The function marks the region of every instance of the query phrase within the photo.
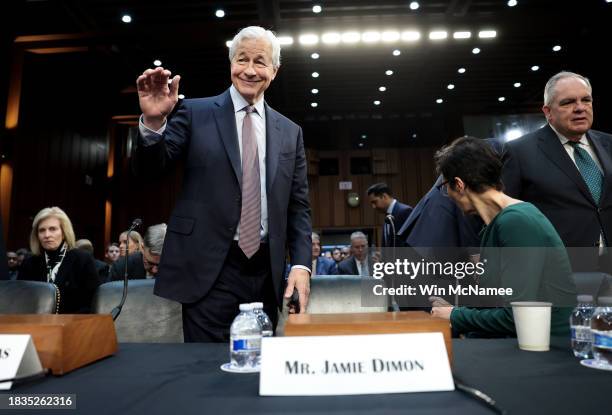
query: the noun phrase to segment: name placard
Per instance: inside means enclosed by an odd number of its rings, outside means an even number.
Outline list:
[[[42,366],[30,335],[0,335],[0,379],[10,379],[18,377],[33,375],[42,371]],[[9,390],[12,386],[12,382],[0,383],[0,390]]]
[[[262,343],[260,382],[260,396],[302,396],[375,394],[455,390],[442,333],[414,333],[409,334],[352,335],[340,336],[322,336],[263,338]]]

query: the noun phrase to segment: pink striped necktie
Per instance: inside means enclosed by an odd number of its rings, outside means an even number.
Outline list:
[[[242,250],[247,258],[251,258],[258,250],[260,245],[261,207],[261,188],[257,141],[252,119],[255,108],[252,106],[247,106],[242,128],[242,201],[241,214],[239,228],[239,246]]]

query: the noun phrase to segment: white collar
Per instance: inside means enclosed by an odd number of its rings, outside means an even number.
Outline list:
[[[233,85],[230,88],[230,93],[232,100],[235,112],[243,111],[245,107],[250,105],[246,100]],[[263,119],[265,109],[263,96],[253,105],[258,113]]]
[[[392,212],[397,202],[396,198],[395,200],[394,198],[388,208],[386,213],[388,214],[392,214]]]
[[[564,145],[571,141],[557,131],[550,123],[549,125],[551,128],[555,133],[559,139],[562,145]],[[588,146],[589,146],[589,143],[585,133],[583,134],[579,141],[581,145]]]

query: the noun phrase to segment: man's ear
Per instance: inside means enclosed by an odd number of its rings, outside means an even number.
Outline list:
[[[550,121],[550,117],[551,111],[550,107],[546,105],[545,104],[542,108],[543,113],[544,113],[547,120]]]

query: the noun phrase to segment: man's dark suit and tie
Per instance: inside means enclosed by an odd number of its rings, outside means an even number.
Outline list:
[[[361,232],[355,232],[351,234],[351,256],[345,259],[338,264],[338,274],[343,275],[350,275],[373,276],[373,263],[377,260],[370,256],[369,253],[368,242],[365,234]]]
[[[167,168],[177,159],[183,158],[185,162],[183,189],[170,218],[155,287],[156,294],[182,303],[185,341],[228,341],[231,321],[238,313],[239,303],[263,301],[266,311],[274,321],[283,296],[290,297],[296,287],[299,293],[302,313],[308,302],[311,257],[311,229],[305,157],[301,128],[271,108],[263,99],[264,92],[276,75],[280,62],[280,45],[272,33],[256,26],[244,29],[235,37],[230,50],[232,88],[215,97],[185,100],[177,106],[179,76],[175,76],[169,85],[170,72],[161,68],[146,71],[137,79],[142,115],[140,128],[141,140],[135,158],[137,170],[153,173]],[[285,286],[283,275],[286,247],[293,265]]]
[[[404,204],[393,198],[391,190],[386,183],[376,183],[368,188],[367,193],[370,204],[372,208],[385,215],[385,221],[383,225],[382,240],[382,246],[387,247],[398,246],[400,240],[396,237],[398,232],[412,211],[412,207]]]
[[[592,90],[587,79],[577,74],[562,72],[549,80],[545,89],[545,103],[543,109],[549,125],[507,144],[504,159],[503,181],[508,195],[533,203],[547,216],[554,226],[567,247],[582,247],[591,249],[569,250],[574,271],[610,271],[607,264],[612,236],[612,135],[590,129],[593,121]]]
[[[321,255],[321,246],[320,237],[317,233],[313,232],[312,235],[312,264],[311,268],[312,272],[312,277],[319,275],[334,275],[338,274],[337,266],[334,260]]]

